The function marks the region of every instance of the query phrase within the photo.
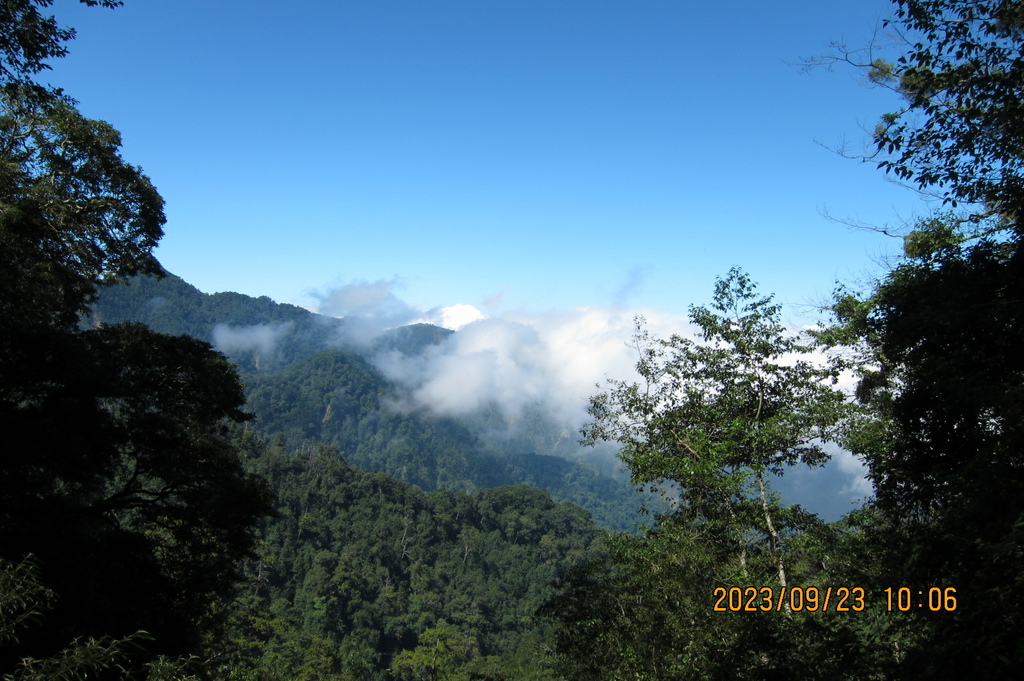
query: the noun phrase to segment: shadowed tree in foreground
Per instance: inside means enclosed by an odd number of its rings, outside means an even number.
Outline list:
[[[126,665],[158,653],[183,654],[195,649],[212,599],[231,590],[236,564],[252,547],[251,527],[269,506],[264,483],[244,473],[237,455],[225,439],[225,424],[244,420],[242,390],[231,366],[206,344],[188,338],[163,336],[131,324],[82,331],[77,324],[99,286],[135,274],[161,271],[151,252],[163,232],[163,201],[141,170],[124,162],[119,153],[120,137],[108,124],[83,118],[66,96],[33,82],[48,58],[64,56],[64,42],[74,34],[38,12],[50,2],[7,2],[0,21],[0,243],[0,431],[5,435],[0,467],[0,557],[16,566],[31,558],[39,581],[52,596],[44,621],[13,630],[2,643],[0,672],[27,656],[51,659],[84,635],[109,645],[147,631],[136,647],[113,646]]]

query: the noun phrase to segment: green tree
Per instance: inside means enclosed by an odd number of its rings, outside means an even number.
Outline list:
[[[244,421],[242,388],[232,367],[205,342],[157,334],[135,324],[83,330],[78,325],[98,287],[132,274],[161,272],[152,250],[162,233],[163,201],[143,173],[120,158],[118,133],[106,123],[84,119],[63,94],[33,82],[49,58],[62,56],[73,33],[38,12],[49,0],[7,2],[0,16],[0,238],[4,254],[0,267],[0,431],[5,435],[0,464],[0,557],[17,564],[32,554],[38,562],[38,579],[56,596],[44,626],[32,627],[0,644],[0,673],[19,665],[27,679],[26,659],[42,660],[37,675],[49,675],[65,654],[92,654],[74,641],[128,641],[144,630],[151,638],[130,651],[129,666],[139,670],[148,660],[159,664],[165,677],[173,663],[155,656],[195,651],[213,598],[227,593],[235,580],[236,564],[252,547],[251,527],[270,506],[264,482],[246,474],[225,437],[227,423]],[[117,2],[85,0],[88,5],[117,6]]]
[[[784,505],[770,488],[772,478],[799,464],[820,465],[828,458],[822,445],[838,436],[838,425],[847,410],[844,395],[835,386],[838,369],[810,359],[811,348],[786,330],[770,297],[760,297],[747,275],[735,269],[717,282],[712,307],[693,307],[689,316],[699,331],[700,341],[674,336],[667,340],[652,339],[639,322],[635,341],[641,357],[636,368],[644,383],[612,382],[610,390],[591,399],[590,413],[594,420],[583,429],[584,442],[617,441],[635,484],[655,487],[671,501],[671,510],[659,516],[660,525],[638,538],[623,536],[608,542],[608,563],[584,567],[562,582],[563,593],[545,610],[562,623],[557,637],[562,672],[571,678],[622,677],[669,679],[700,678],[762,678],[784,673],[792,649],[785,644],[789,623],[784,613],[712,613],[714,587],[774,586],[776,594],[789,585],[793,567],[787,562],[791,543],[802,531],[818,526],[816,518],[797,507]]]
[[[44,659],[21,658],[10,673],[3,674],[2,681],[71,681],[88,678],[90,674],[113,668],[128,657],[128,652],[142,639],[147,638],[143,632],[120,639],[110,637],[90,638],[84,641],[77,639],[61,650]],[[39,621],[47,610],[52,607],[57,595],[40,582],[31,556],[16,565],[0,558],[0,644],[16,642],[23,629]],[[148,677],[150,681],[172,681],[171,677],[156,672]],[[165,660],[160,662],[166,670],[171,664]]]
[[[68,52],[64,44],[75,37],[74,29],[60,26],[54,16],[45,16],[39,9],[53,5],[53,0],[8,0],[4,6],[3,17],[0,21],[0,79],[8,89],[29,88],[44,98],[59,94],[40,85],[33,79],[37,74],[50,68],[46,60],[64,57]],[[117,7],[123,4],[120,0],[80,0],[87,6]]]
[[[1024,216],[1024,132],[1019,122],[1024,118],[1024,99],[1020,95],[1024,74],[1020,55],[1024,49],[1024,5],[1018,0],[895,0],[894,16],[882,23],[902,51],[895,59],[885,57],[894,46],[872,45],[865,50],[848,50],[839,44],[840,54],[812,60],[811,64],[849,63],[866,70],[872,82],[893,89],[901,95],[904,106],[883,115],[874,132],[875,158],[882,169],[932,195],[938,195],[946,204],[971,206],[973,211],[961,224],[960,236],[982,234],[1012,228],[1019,237],[1021,230],[1020,216]]]
[[[779,320],[780,308],[769,296],[760,298],[746,274],[734,268],[726,278],[717,280],[712,308],[691,307],[690,316],[701,337],[699,342],[676,335],[667,340],[652,339],[639,324],[635,341],[641,356],[636,368],[645,384],[614,382],[610,391],[592,398],[589,412],[595,420],[583,429],[585,445],[608,439],[621,443],[620,457],[629,466],[634,484],[660,486],[664,494],[679,497],[667,519],[699,527],[736,547],[737,568],[746,573],[748,562],[758,556],[772,566],[779,586],[787,586],[783,551],[787,534],[807,519],[802,513],[782,507],[770,490],[770,477],[798,464],[817,466],[829,459],[822,445],[836,439],[847,400],[835,386],[839,369],[810,360],[811,347],[786,330]]]
[[[84,118],[64,99],[39,103],[20,90],[0,90],[0,242],[6,255],[0,267],[0,312],[8,324],[53,324],[66,328],[73,326],[95,296],[96,286],[138,273],[158,274],[163,272],[151,252],[162,235],[163,201],[142,170],[124,162],[118,151],[121,142],[119,134],[109,124]]]
[[[991,213],[1016,216],[1024,214],[1024,135],[1019,124],[1024,116],[1024,100],[1019,96],[1024,70],[1020,57],[1024,44],[1024,5],[1016,0],[899,0],[891,25],[908,39],[909,48],[893,65],[878,63],[873,73],[875,79],[894,82],[907,101],[904,110],[885,115],[875,134],[878,151],[893,155],[879,166],[925,189],[942,189],[948,202],[986,205]]]
[[[475,641],[442,622],[439,626],[425,630],[419,637],[416,649],[403,651],[396,655],[390,670],[395,677],[404,681],[451,681],[468,678],[462,669],[466,664],[477,656]]]
[[[954,613],[915,613],[895,620],[896,632],[905,639],[900,678],[954,678],[978,672],[990,678],[1010,677],[1024,668],[1024,648],[1021,644],[1024,583],[1019,567],[1024,556],[1024,424],[1024,362],[1018,349],[1024,345],[1024,265],[1016,243],[984,239],[920,258],[905,258],[864,300],[845,295],[836,305],[842,333],[852,333],[867,350],[857,397],[871,412],[850,433],[846,446],[866,459],[875,489],[877,514],[866,530],[876,549],[878,589],[905,585],[914,589],[956,587],[962,605]],[[907,539],[893,542],[893,533]]]
[[[888,646],[899,646],[893,678],[1016,678],[1024,667],[1020,562],[1024,555],[1024,498],[1021,479],[1024,412],[1024,369],[1019,350],[1024,339],[1024,258],[1020,246],[1024,200],[1024,61],[1024,4],[1016,0],[898,0],[888,27],[902,38],[903,53],[895,59],[859,59],[849,51],[838,58],[868,69],[872,80],[900,92],[905,106],[884,116],[874,135],[882,168],[953,205],[966,204],[967,213],[933,216],[917,223],[904,241],[904,256],[864,295],[839,294],[834,308],[840,324],[826,335],[833,341],[861,348],[858,400],[871,411],[851,429],[845,445],[866,459],[878,498],[861,525],[861,544],[877,587],[956,587],[961,605],[952,613],[913,612],[891,618]]]

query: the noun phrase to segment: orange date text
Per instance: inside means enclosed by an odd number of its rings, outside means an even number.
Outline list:
[[[861,587],[842,587],[717,587],[713,590],[714,612],[777,612],[781,611],[836,612],[859,612],[865,609],[865,589]]]

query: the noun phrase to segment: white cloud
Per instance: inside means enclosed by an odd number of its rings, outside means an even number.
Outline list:
[[[395,321],[397,326],[416,316],[416,311],[395,295],[394,291],[399,285],[397,278],[390,281],[380,280],[370,282],[362,280],[357,280],[345,285],[322,292],[312,294],[319,302],[315,309],[317,313],[329,316],[343,318],[351,316]]]
[[[397,277],[389,281],[379,280],[371,282],[359,280],[321,292],[315,292],[311,295],[319,301],[312,310],[318,314],[344,319],[346,323],[339,330],[338,343],[366,346],[387,330],[412,323],[422,314],[400,299],[393,291],[401,285]]]
[[[471,321],[442,343],[413,358],[393,352],[378,356],[375,361],[388,378],[409,389],[406,408],[421,408],[443,416],[460,416],[491,405],[498,405],[508,423],[519,419],[524,408],[541,405],[552,418],[575,431],[585,422],[588,399],[607,378],[628,379],[635,376],[633,368],[638,358],[630,345],[636,311],[591,306],[570,311],[533,314],[519,312]],[[687,330],[687,320],[646,312],[652,331],[666,335]]]
[[[463,304],[457,304],[451,306],[436,308],[428,312],[412,323],[426,323],[431,324],[455,331],[459,330],[471,323],[486,318],[483,313],[473,305]]]
[[[864,462],[849,452],[838,448],[833,457],[833,461],[837,467],[846,477],[847,482],[842,492],[855,500],[863,500],[873,496],[874,490],[867,476],[868,469]]]
[[[255,351],[262,357],[267,358],[273,355],[277,343],[292,327],[291,321],[286,323],[237,327],[224,324],[219,324],[214,327],[212,334],[214,347],[218,350],[227,354],[242,352]]]

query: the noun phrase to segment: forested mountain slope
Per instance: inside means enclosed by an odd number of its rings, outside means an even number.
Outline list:
[[[603,476],[582,460],[572,461],[523,449],[522,441],[505,449],[479,436],[488,425],[484,416],[463,420],[399,411],[386,406],[398,393],[366,357],[384,349],[413,355],[448,337],[452,331],[422,323],[390,330],[367,344],[349,342],[347,321],[317,315],[302,308],[235,293],[204,294],[172,274],[160,279],[139,276],[126,285],[103,288],[89,323],[96,325],[138,320],[162,333],[183,334],[213,343],[238,365],[246,390],[248,410],[256,416],[255,431],[266,438],[281,433],[290,448],[318,441],[334,446],[353,466],[390,473],[401,481],[429,491],[440,488],[466,491],[522,483],[549,490],[556,501],[572,501],[588,509],[602,527],[631,531],[639,520],[636,512],[642,500],[625,479]],[[541,434],[547,426],[539,414],[533,429]]]
[[[393,678],[420,678],[429,673],[474,674],[469,678],[532,679],[552,678],[542,648],[544,623],[533,614],[554,592],[554,582],[571,566],[592,559],[598,531],[584,510],[570,503],[555,504],[545,491],[519,485],[479,491],[472,495],[441,490],[426,493],[382,473],[361,471],[349,465],[328,445],[310,445],[297,452],[287,451],[280,437],[270,446],[247,429],[238,431],[235,440],[250,471],[268,479],[278,495],[275,515],[262,521],[260,555],[246,565],[247,585],[231,609],[231,638],[223,644],[220,674],[227,678],[383,679],[390,668]]]

